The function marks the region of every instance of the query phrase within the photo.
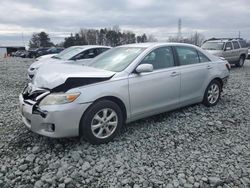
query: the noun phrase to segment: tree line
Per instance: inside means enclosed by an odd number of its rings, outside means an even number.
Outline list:
[[[68,47],[78,45],[102,45],[109,46],[113,47],[121,45],[133,43],[155,42],[158,40],[152,35],[146,35],[145,33],[141,35],[137,35],[131,31],[121,31],[118,25],[112,28],[90,29],[80,29],[80,31],[76,33],[72,34],[68,37],[64,38],[64,41],[58,44],[53,44],[49,36],[46,32],[34,33],[31,38],[29,44],[29,48],[47,47],[58,46],[67,48]],[[205,39],[205,36],[200,33],[196,32],[188,37],[174,36],[169,37],[168,42],[177,42],[193,44],[199,46],[200,46]]]
[[[111,29],[110,28],[94,29],[80,29],[80,31],[74,34],[72,34],[68,37],[64,38],[64,41],[59,44],[53,44],[49,36],[46,32],[34,33],[31,38],[29,43],[29,47],[31,48],[46,47],[57,46],[61,46],[66,48],[71,46],[80,45],[100,45],[111,46],[113,47],[125,44],[136,43],[153,42],[157,41],[154,36],[150,35],[148,37],[145,33],[141,35],[137,35],[131,31],[121,31],[119,27],[120,26],[116,26]]]

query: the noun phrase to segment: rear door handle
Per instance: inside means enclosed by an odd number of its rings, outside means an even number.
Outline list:
[[[174,71],[175,72],[173,72],[169,75],[172,77],[174,77],[179,75],[179,73]]]

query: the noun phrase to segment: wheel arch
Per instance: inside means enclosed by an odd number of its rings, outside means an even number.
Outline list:
[[[205,89],[203,90],[203,94],[202,99],[204,100],[205,95],[207,87],[209,86],[212,81],[216,80],[221,84],[221,88],[220,88],[222,92],[223,84],[223,82],[221,78],[217,76],[217,77],[212,78],[208,83],[206,87],[205,85]]]
[[[246,57],[246,54],[242,54],[241,53],[240,58],[243,57],[245,61]]]
[[[108,100],[113,102],[117,104],[120,108],[122,112],[123,118],[123,123],[125,123],[127,119],[127,109],[124,103],[120,98],[113,96],[104,96],[102,97],[101,97],[97,99],[84,111],[80,120],[79,127],[79,134],[81,137],[81,127],[80,125],[85,114],[88,110],[91,107],[96,103],[99,101],[104,100]]]
[[[208,104],[206,97],[208,89],[210,85],[213,81],[215,81],[219,82],[220,86],[219,90],[220,88],[220,93],[222,92],[223,85],[223,81],[220,77],[216,77],[212,79],[207,86],[206,90],[205,91],[203,97],[203,101],[202,102],[205,106],[209,107],[214,105]],[[217,104],[218,101],[220,97],[220,95],[219,93],[219,96],[216,103],[213,104]]]
[[[216,80],[221,84],[221,89],[220,87],[221,91],[223,87],[223,82],[221,78],[220,77],[216,77],[210,81],[209,84],[213,81]]]
[[[106,96],[99,98],[93,102],[93,103],[97,102],[101,100],[109,100],[117,104],[121,109],[123,113],[123,118],[124,122],[126,121],[127,117],[127,109],[124,103],[120,98],[113,96]]]

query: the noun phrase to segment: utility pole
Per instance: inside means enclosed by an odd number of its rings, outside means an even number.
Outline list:
[[[241,31],[239,31],[238,36],[238,38],[241,38]]]
[[[181,32],[182,28],[182,22],[180,18],[178,21],[178,37],[177,35],[179,42],[181,40],[182,34]]]
[[[22,34],[22,42],[24,47],[25,47],[24,38],[23,32]]]

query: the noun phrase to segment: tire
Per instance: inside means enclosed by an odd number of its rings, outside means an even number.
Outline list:
[[[239,63],[236,63],[237,68],[238,67],[242,67],[244,64],[245,60],[244,56],[241,56],[238,62]]]
[[[203,100],[203,104],[208,107],[215,106],[218,102],[220,99],[222,88],[222,87],[221,83],[217,80],[212,80],[206,89]]]
[[[80,135],[85,139],[92,144],[101,144],[106,143],[112,140],[118,133],[121,129],[123,122],[123,116],[122,111],[119,106],[115,103],[111,101],[107,100],[100,100],[91,105],[87,111],[84,114],[81,119],[79,130]],[[106,112],[106,117],[105,115]]]

